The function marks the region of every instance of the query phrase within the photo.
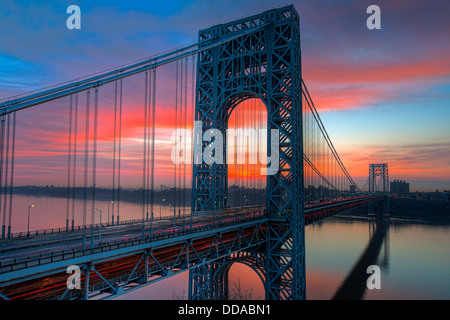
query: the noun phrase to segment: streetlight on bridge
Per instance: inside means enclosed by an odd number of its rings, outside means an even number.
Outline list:
[[[111,204],[114,205],[114,201],[110,201],[109,203],[108,201],[108,224],[109,226],[110,218],[110,206]]]
[[[94,209],[100,212],[100,221],[99,236],[99,245],[101,245],[102,241],[101,234],[102,224],[101,219],[102,221],[102,210],[97,209],[97,208]]]
[[[29,228],[30,214],[30,210],[33,206],[34,208],[34,204],[30,204],[32,205],[28,205],[28,216],[27,231],[27,235],[29,235]]]
[[[161,208],[163,204],[164,206],[165,198],[163,198],[162,201],[163,202],[161,206],[160,204],[160,220],[161,218]]]

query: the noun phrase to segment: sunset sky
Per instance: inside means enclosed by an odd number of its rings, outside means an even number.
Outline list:
[[[388,163],[390,180],[398,179],[410,182],[412,191],[450,190],[450,2],[434,0],[384,0],[372,1],[298,0],[292,2],[300,15],[303,77],[335,147],[351,176],[361,187],[367,179],[369,163]],[[19,1],[3,0],[0,11],[0,99],[49,86],[105,70],[195,42],[201,29],[288,4],[284,1],[264,0],[220,0],[160,1],[146,0],[124,1]],[[60,174],[61,180],[52,177],[67,169],[67,134],[69,97],[17,114],[16,185],[33,184],[65,184],[65,174]],[[141,74],[124,83],[124,106],[123,133],[124,143],[123,186],[139,185],[141,164],[140,151],[143,117],[141,113],[144,79]],[[158,69],[157,117],[158,121],[156,160],[159,167],[156,185],[173,183],[169,179],[173,164],[166,159],[170,153],[169,141],[173,128],[174,66]],[[100,88],[99,113],[99,180],[108,179],[111,164],[112,112],[114,84]],[[81,7],[81,30],[67,30],[66,25],[66,9],[71,3]],[[375,4],[381,8],[381,30],[369,30],[366,26],[367,6]],[[80,99],[79,148],[83,147],[84,95]],[[186,100],[191,104],[191,87]],[[77,161],[81,164],[83,160],[81,155]]]

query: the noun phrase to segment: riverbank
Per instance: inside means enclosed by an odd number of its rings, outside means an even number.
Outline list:
[[[450,201],[446,200],[430,200],[407,198],[391,198],[390,203],[390,215],[391,221],[410,223],[412,222],[430,224],[446,224],[450,225]],[[367,218],[367,207],[363,206],[336,216],[342,218],[363,219]],[[383,212],[382,203],[375,203],[375,212]]]

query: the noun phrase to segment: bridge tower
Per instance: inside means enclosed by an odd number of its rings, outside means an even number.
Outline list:
[[[383,202],[383,212],[385,216],[390,216],[390,199],[388,194],[389,192],[389,183],[388,166],[387,162],[382,164],[369,164],[369,192],[375,192],[375,181],[377,176],[381,177],[383,181],[383,188],[382,192],[385,198]],[[368,210],[369,215],[374,214],[374,203],[370,201]]]
[[[383,179],[383,188],[382,192],[385,193],[389,192],[389,181],[388,168],[388,164],[386,163],[382,163],[384,164],[369,164],[369,192],[375,192],[375,179],[378,175],[379,176]]]
[[[278,156],[278,170],[275,174],[267,175],[266,209],[269,220],[267,231],[267,240],[265,248],[256,254],[264,256],[266,300],[305,299],[305,259],[304,236],[302,111],[300,30],[299,16],[293,5],[268,11],[257,15],[204,29],[199,32],[199,40],[208,45],[217,41],[219,45],[198,54],[197,67],[195,120],[202,122],[201,135],[211,129],[219,129],[225,137],[229,116],[236,106],[247,99],[260,98],[267,108],[268,154],[275,152]],[[228,173],[226,164],[200,162],[196,165],[194,152],[193,183],[192,188],[192,212],[203,210],[215,210],[227,206]],[[214,292],[214,286],[210,283],[216,268],[212,265],[200,265],[190,270],[189,298],[194,299],[216,299],[220,294]],[[279,150],[270,150],[271,129],[277,129],[279,133]],[[225,43],[219,43],[222,37],[237,35],[234,39]],[[223,155],[226,160],[226,140],[223,146]],[[247,33],[251,28],[255,28],[254,32]],[[203,142],[202,154],[206,147]]]

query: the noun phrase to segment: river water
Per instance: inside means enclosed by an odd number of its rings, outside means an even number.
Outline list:
[[[374,264],[380,267],[380,289],[365,289],[362,299],[450,299],[450,225],[433,225],[422,222],[392,219],[384,226],[382,238],[378,238],[380,246]],[[306,247],[306,267],[307,299],[332,299],[367,247],[378,227],[365,218],[350,218],[343,216],[336,216],[306,227],[305,231]],[[54,228],[65,226],[67,200],[62,198],[36,197],[15,195],[13,201],[12,232],[26,231],[28,220],[28,206],[34,204],[30,212],[30,230]],[[115,299],[187,299],[188,281],[188,273],[184,272],[121,296]],[[229,284],[230,298],[264,299],[264,289],[261,281],[252,269],[236,262],[230,269]],[[123,202],[120,205],[120,220],[137,219],[142,218],[142,205]],[[173,216],[173,207],[154,205],[154,215]],[[108,202],[96,200],[95,207],[102,210],[102,222],[108,221]],[[82,200],[76,200],[75,226],[82,223]],[[98,214],[94,219],[97,224],[100,218]],[[86,221],[91,221],[89,216]],[[111,215],[111,204],[109,210]]]

